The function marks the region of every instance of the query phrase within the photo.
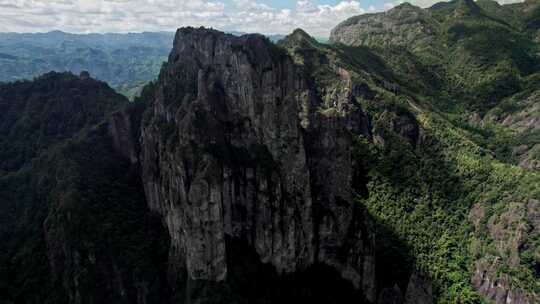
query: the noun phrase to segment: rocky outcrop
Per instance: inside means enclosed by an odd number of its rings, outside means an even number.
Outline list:
[[[477,231],[486,230],[489,234],[480,242],[491,242],[494,249],[491,253],[486,254],[475,263],[475,270],[472,280],[473,284],[482,295],[498,304],[509,303],[519,303],[528,304],[537,303],[539,296],[514,284],[511,275],[506,271],[501,270],[505,264],[512,268],[517,267],[521,264],[527,263],[533,275],[538,275],[538,262],[540,258],[540,253],[536,252],[531,241],[537,238],[540,233],[540,204],[537,200],[531,199],[525,202],[512,202],[507,204],[500,214],[489,214],[486,207],[478,204],[471,210],[470,217]],[[532,261],[523,261],[523,257],[526,257]]]
[[[518,304],[530,304],[537,303],[538,299],[535,295],[528,294],[519,288],[515,288],[510,284],[511,278],[509,275],[497,275],[496,273],[498,268],[497,263],[491,265],[478,261],[476,264],[474,275],[472,279],[472,282],[478,291],[488,299],[497,304],[515,303]]]
[[[517,108],[517,111],[512,111],[508,113],[490,115],[488,119],[494,120],[501,123],[502,125],[506,126],[519,133],[522,133],[540,129],[540,91],[535,91],[527,97],[517,101],[513,106]]]
[[[430,278],[423,272],[419,270],[415,270],[410,277],[405,296],[404,304],[433,304],[433,293],[432,282]]]
[[[114,150],[127,160],[132,164],[136,164],[138,161],[138,144],[136,136],[135,137],[138,126],[133,126],[129,112],[123,111],[115,112],[108,122],[108,132],[113,144]]]
[[[352,102],[353,94],[351,88],[340,91],[332,111],[319,112],[319,106],[322,102],[312,87],[310,77],[281,50],[259,35],[236,37],[211,30],[186,28],[178,30],[167,67],[161,72],[150,116],[143,125],[141,160],[145,190],[150,208],[163,216],[171,238],[170,261],[172,274],[194,281],[225,282],[232,271],[227,262],[231,249],[227,239],[240,240],[255,250],[262,263],[271,265],[281,274],[300,272],[318,264],[330,266],[371,301],[375,301],[374,250],[374,237],[364,211],[353,203],[354,183],[359,171],[352,156],[351,148],[354,136],[368,133],[368,120],[357,104]]]
[[[540,169],[540,146],[534,136],[540,129],[540,91],[535,91],[529,94],[524,97],[518,96],[508,101],[502,105],[489,112],[480,124],[491,123],[497,123],[502,125],[513,131],[516,144],[512,150],[512,154],[523,168],[532,169]]]
[[[380,304],[433,304],[433,291],[431,279],[421,270],[414,270],[409,278],[405,292],[402,291],[396,283],[393,287],[385,287],[379,292],[377,303]]]
[[[393,285],[395,286],[391,288],[389,287],[382,289],[377,302],[379,304],[403,304],[403,298],[402,293],[400,289],[397,285]]]

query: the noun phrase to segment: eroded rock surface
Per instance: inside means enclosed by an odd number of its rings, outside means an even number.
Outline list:
[[[485,229],[489,235],[481,242],[491,242],[494,251],[483,256],[475,263],[475,272],[471,281],[481,294],[498,304],[507,303],[537,303],[539,297],[533,293],[523,291],[521,287],[514,284],[509,274],[499,271],[504,260],[513,268],[525,262],[524,258],[536,260],[540,257],[540,253],[532,251],[532,257],[525,253],[532,246],[531,241],[538,237],[540,230],[540,204],[537,200],[531,199],[524,202],[511,202],[507,204],[500,214],[489,214],[484,206],[478,204],[471,210],[470,217],[477,231]],[[529,265],[533,268],[537,268],[537,265]],[[538,273],[538,268],[531,271]]]
[[[270,263],[279,273],[286,274],[304,270],[315,264],[329,265],[371,301],[375,301],[374,240],[364,211],[353,203],[353,180],[358,169],[352,157],[351,148],[354,136],[368,133],[368,120],[357,104],[351,102],[353,89],[341,90],[333,111],[319,112],[318,107],[322,102],[310,85],[311,79],[283,52],[262,36],[254,35],[236,37],[211,30],[186,28],[178,31],[168,64],[160,76],[151,114],[143,124],[142,137],[142,160],[144,185],[150,208],[163,216],[171,238],[170,265],[174,275],[187,275],[187,279],[218,282],[227,280],[230,270],[227,264],[227,239],[241,240],[254,248],[262,263]],[[345,87],[350,86],[344,76]]]
[[[411,276],[408,284],[405,296],[404,304],[433,304],[433,291],[432,282],[430,278],[423,272],[416,269]]]

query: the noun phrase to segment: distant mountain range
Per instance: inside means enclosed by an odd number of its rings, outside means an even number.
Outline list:
[[[73,34],[60,31],[53,31],[45,33],[0,33],[0,81],[7,82],[23,79],[31,79],[46,72],[53,71],[61,72],[70,71],[77,74],[84,70],[88,70],[93,77],[105,81],[118,91],[129,97],[136,95],[145,83],[155,78],[159,73],[162,63],[166,61],[174,38],[174,32],[148,32],[120,34],[116,33],[98,34]],[[283,35],[268,35],[269,40],[276,42],[284,37]],[[230,33],[239,36],[247,33],[234,31]]]
[[[51,71],[70,71],[76,73],[87,70],[96,78],[105,81],[123,93],[128,95],[133,94],[132,89],[138,87],[152,79],[156,76],[171,47],[174,34],[169,32],[150,33],[114,34],[73,34],[57,31],[52,32],[24,34],[14,33],[0,33],[0,80],[5,82],[23,79],[31,79],[41,74]]]

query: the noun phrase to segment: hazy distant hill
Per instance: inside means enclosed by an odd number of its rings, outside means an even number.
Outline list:
[[[73,34],[60,31],[53,31],[45,33],[0,33],[0,81],[6,82],[23,79],[31,79],[37,76],[50,71],[70,71],[77,74],[83,70],[88,70],[93,77],[107,82],[117,90],[131,98],[139,92],[143,85],[157,76],[162,64],[166,59],[171,47],[175,32],[151,32],[120,34],[116,33],[98,34]],[[284,35],[269,35],[268,38],[274,42],[283,39]],[[247,33],[235,31],[230,33],[239,36]]]
[[[83,70],[88,70],[93,77],[107,82],[124,93],[130,95],[130,90],[155,78],[171,47],[174,34],[169,32],[151,33],[107,34],[89,34],[81,35],[54,31],[55,32],[26,34],[12,33],[0,33],[0,81],[11,81],[21,79],[29,79],[49,71],[70,71],[77,73]]]

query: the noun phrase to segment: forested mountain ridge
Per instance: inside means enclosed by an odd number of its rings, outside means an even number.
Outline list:
[[[173,47],[157,78],[131,104],[105,84],[85,74],[53,73],[28,81],[0,85],[1,132],[0,185],[0,237],[6,250],[0,251],[0,302],[15,303],[282,303],[306,301],[317,303],[538,303],[540,291],[540,173],[535,165],[538,125],[536,2],[499,6],[496,2],[459,0],[421,9],[406,3],[386,13],[354,17],[334,29],[331,44],[321,44],[299,28],[276,44],[260,34],[236,36],[204,28],[182,28],[176,32]],[[501,47],[493,49],[495,30]]]
[[[158,271],[166,258],[166,239],[161,232],[160,221],[147,212],[140,181],[136,174],[132,135],[129,130],[130,121],[127,117],[112,113],[128,106],[128,100],[115,92],[105,83],[84,76],[80,77],[67,73],[48,73],[34,80],[0,85],[2,167],[0,171],[0,237],[2,244],[0,259],[0,303],[75,303],[132,302],[139,298],[157,300],[166,289],[164,274]]]
[[[500,5],[492,0],[440,2],[425,10],[407,3],[402,4],[384,13],[359,16],[345,21],[332,30],[330,41],[355,46],[367,46],[373,49],[394,67],[402,70],[400,77],[405,81],[422,84],[420,95],[427,95],[436,109],[447,113],[456,125],[469,129],[479,144],[492,150],[500,160],[512,163],[521,163],[524,167],[535,168],[540,164],[538,159],[539,125],[537,112],[540,63],[538,34],[540,30],[537,21],[540,15],[540,3],[534,0],[508,5]]]
[[[473,283],[476,289],[490,300],[501,303],[508,300],[535,303],[538,291],[538,256],[538,175],[540,132],[538,109],[540,102],[538,95],[540,68],[539,63],[538,18],[540,14],[540,3],[534,0],[508,5],[500,5],[494,1],[484,0],[478,1],[459,0],[439,3],[424,10],[406,2],[384,13],[354,17],[341,23],[332,32],[330,42],[361,48],[368,47],[381,57],[396,73],[405,93],[413,98],[415,108],[432,117],[438,116],[445,123],[434,128],[441,142],[448,144],[446,153],[459,155],[456,165],[466,170],[467,177],[458,178],[468,187],[478,175],[486,177],[476,190],[469,188],[464,209],[473,225],[462,233],[473,229],[469,250],[475,255]],[[400,213],[392,215],[396,210],[379,211],[389,220],[388,224],[398,230],[404,228]],[[509,286],[521,286],[516,293],[507,293]],[[525,288],[534,296],[524,301]],[[464,151],[477,151],[474,158]],[[510,187],[502,185],[508,182],[517,183]],[[462,140],[448,142],[456,136]],[[479,159],[485,160],[471,167]],[[519,164],[525,171],[514,166]]]

